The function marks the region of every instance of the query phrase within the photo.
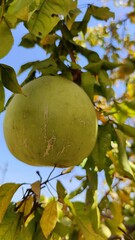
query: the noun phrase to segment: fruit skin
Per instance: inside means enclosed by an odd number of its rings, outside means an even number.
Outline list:
[[[97,120],[94,108],[87,94],[77,85],[71,81],[58,76],[44,76],[27,83],[22,89],[24,95],[20,94],[16,94],[8,105],[4,121],[4,133],[6,142],[9,149],[14,156],[23,162],[35,166],[47,166],[66,167],[78,165],[86,157],[91,153],[95,144],[97,135]]]

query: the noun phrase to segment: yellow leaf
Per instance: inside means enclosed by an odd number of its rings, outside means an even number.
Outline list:
[[[6,183],[6,184],[1,185],[0,190],[0,224],[2,221],[4,216],[7,209],[14,194],[21,185],[21,184],[10,183]]]
[[[129,59],[125,59],[124,63],[123,64],[118,70],[118,78],[123,79],[130,74],[134,72],[135,68],[135,65],[133,61]]]
[[[41,228],[45,237],[48,238],[48,237],[54,228],[56,224],[58,218],[57,215],[57,202],[54,200],[53,200],[46,205],[41,218],[40,223]]]
[[[21,202],[21,201],[16,204],[17,210],[18,208],[17,212],[23,213],[24,216],[27,216],[30,212],[33,205],[33,196],[30,196],[26,199],[22,201],[24,202]]]
[[[131,22],[131,23],[135,23],[135,12],[130,12],[132,13],[127,14]]]
[[[27,227],[27,226],[32,219],[34,218],[34,214],[32,210],[31,212],[33,206],[33,202],[34,202],[33,196],[30,196],[26,199],[21,201],[16,204],[17,209],[17,213],[18,212],[22,213],[25,218],[25,227]]]
[[[27,227],[28,225],[35,216],[34,213],[31,213],[26,220],[24,226]]]
[[[129,203],[130,201],[130,197],[128,193],[123,190],[120,190],[119,188],[118,194],[120,199],[122,203]]]
[[[54,43],[57,38],[58,37],[54,34],[48,34],[48,35],[44,37],[44,38],[40,40],[40,44],[43,46],[47,45],[51,45],[54,44]]]
[[[16,15],[17,18],[23,20],[23,21],[27,21],[28,19],[28,12],[29,8],[30,7],[26,6],[20,10]]]
[[[116,202],[112,202],[110,205],[110,209],[112,214],[112,219],[107,219],[106,221],[107,225],[111,231],[113,233],[111,234],[116,234],[117,236],[117,234],[121,235],[122,233],[118,228],[122,223],[123,222],[122,207],[120,203]]]
[[[28,216],[28,215],[31,211],[33,204],[33,197],[31,196],[28,198],[27,198],[24,204],[24,216]]]
[[[61,174],[66,174],[71,172],[74,168],[75,167],[69,167],[61,172],[63,173]]]
[[[39,181],[37,181],[32,184],[31,185],[32,191],[35,193],[37,201],[39,201],[40,197],[40,186],[41,182]]]
[[[100,235],[101,236],[102,236],[104,240],[106,240],[111,236],[111,232],[109,228],[104,224],[102,223],[97,231]]]

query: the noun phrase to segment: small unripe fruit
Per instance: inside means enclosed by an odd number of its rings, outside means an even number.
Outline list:
[[[71,81],[58,76],[44,76],[27,83],[22,89],[24,95],[20,94],[16,94],[8,105],[4,121],[4,133],[6,142],[9,149],[14,156],[25,163],[35,166],[50,166],[65,167],[74,166],[80,164],[86,156],[87,157],[91,152],[95,144],[97,135],[97,120],[94,108],[87,94],[77,85]]]

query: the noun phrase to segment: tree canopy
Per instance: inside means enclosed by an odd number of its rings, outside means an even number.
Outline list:
[[[6,183],[0,186],[0,240],[7,240],[71,240],[76,240],[131,239],[135,239],[135,38],[135,2],[131,0],[123,1],[97,1],[93,4],[84,4],[75,0],[0,0],[0,112],[5,111],[14,94],[22,94],[22,87],[38,76],[53,75],[61,75],[74,82],[84,89],[94,105],[98,121],[98,136],[96,144],[91,154],[78,167],[78,175],[74,176],[79,181],[79,187],[71,192],[69,186],[63,186],[61,180],[63,175],[72,171],[72,167],[61,171],[60,175],[56,177],[56,195],[48,199],[40,193],[55,177],[51,177],[51,172],[47,179],[43,179],[39,172],[37,172],[37,181],[30,184],[25,192],[18,202],[12,202],[12,198],[16,191],[27,183]],[[10,66],[2,63],[2,59],[11,51],[14,43],[14,36],[11,30],[22,24],[28,31],[20,40],[20,46],[30,50],[37,45],[45,51],[45,60],[27,62],[21,66],[18,73]],[[109,190],[98,199],[98,182],[101,171],[105,176],[105,183]],[[27,76],[22,83],[18,83],[18,75],[27,72]],[[5,101],[5,93],[8,89],[12,94],[8,101]],[[85,198],[77,202],[77,196],[85,192]],[[116,18],[116,14],[123,12],[122,16]]]

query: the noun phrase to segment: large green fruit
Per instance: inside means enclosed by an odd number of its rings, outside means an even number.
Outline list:
[[[83,90],[77,85],[71,81],[57,76],[44,76],[30,82],[22,88],[24,95],[18,94],[15,95],[7,108],[4,123],[4,133],[6,142],[9,149],[14,156],[20,160],[28,164],[38,166],[48,166],[67,167],[77,165],[82,162],[82,160],[90,154],[96,142],[97,130],[97,122],[95,110],[89,98]]]

